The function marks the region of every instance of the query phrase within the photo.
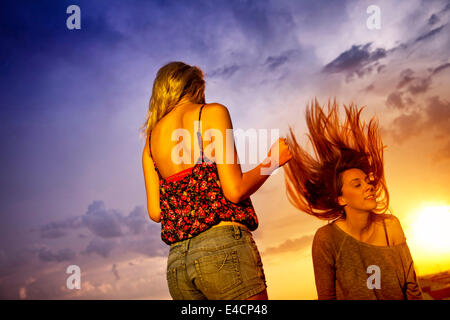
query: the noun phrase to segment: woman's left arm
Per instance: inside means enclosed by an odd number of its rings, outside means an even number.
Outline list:
[[[147,208],[149,215],[152,220],[159,223],[161,219],[160,215],[161,211],[160,206],[159,181],[159,178],[154,166],[153,161],[150,155],[149,146],[149,141],[148,137],[147,137],[142,156],[142,163],[144,175],[145,184],[147,199]]]
[[[404,248],[404,254],[406,263],[405,265],[406,269],[405,271],[406,279],[405,288],[404,286],[405,298],[408,300],[419,300],[423,299],[423,294],[417,279],[413,261],[408,247],[406,242]]]
[[[390,222],[390,233],[394,245],[399,245],[404,244],[400,249],[401,258],[404,266],[405,280],[404,288],[405,298],[409,300],[414,300],[423,299],[423,295],[419,284],[417,279],[413,261],[409,248],[406,242],[406,238],[403,231],[401,224],[397,217],[393,216]]]

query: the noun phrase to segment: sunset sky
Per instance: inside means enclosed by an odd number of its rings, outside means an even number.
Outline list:
[[[375,115],[379,120],[385,149],[385,166],[392,213],[400,218],[419,276],[450,269],[450,89],[450,1],[425,0],[365,1],[232,0],[228,1],[122,1],[116,0],[62,1],[9,1],[0,2],[0,129],[1,135],[0,200],[0,299],[170,299],[165,276],[168,248],[160,239],[160,226],[148,218],[141,159],[144,142],[137,131],[145,119],[154,78],[158,69],[167,62],[178,60],[200,67],[206,74],[206,100],[228,106],[235,129],[278,129],[283,137],[291,125],[300,139],[305,142],[304,108],[315,96],[321,104],[335,97],[339,103],[366,106],[362,116],[367,120]],[[251,197],[260,221],[254,237],[262,256],[270,299],[316,299],[311,253],[312,238],[317,228],[326,223],[297,210],[287,201],[283,170],[279,170]],[[66,289],[66,267],[77,264],[81,269],[81,290]],[[70,30],[66,27],[67,7],[75,3],[81,8],[81,30]],[[366,25],[370,4],[380,7],[381,28],[371,30]],[[244,171],[255,166],[243,164]]]

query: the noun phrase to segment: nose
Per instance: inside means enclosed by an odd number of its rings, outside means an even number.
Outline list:
[[[373,184],[369,183],[366,183],[366,191],[373,191],[374,189],[374,188]]]

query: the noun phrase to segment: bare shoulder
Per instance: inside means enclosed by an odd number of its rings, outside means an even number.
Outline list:
[[[210,127],[231,127],[231,119],[229,111],[227,107],[219,103],[210,103],[204,105],[202,119],[206,120]]]
[[[399,219],[395,216],[391,214],[385,214],[383,218],[385,222],[387,231],[389,236],[389,239],[391,239],[394,245],[399,244],[400,244],[406,241],[406,239]]]
[[[228,108],[226,106],[219,103],[207,103],[209,104],[205,104],[204,110],[202,111],[211,115],[218,114],[218,115],[229,114]]]

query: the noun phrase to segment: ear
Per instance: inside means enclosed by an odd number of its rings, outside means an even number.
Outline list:
[[[344,198],[342,197],[344,196],[339,196],[337,199],[339,205],[343,206],[347,205],[347,204]]]

